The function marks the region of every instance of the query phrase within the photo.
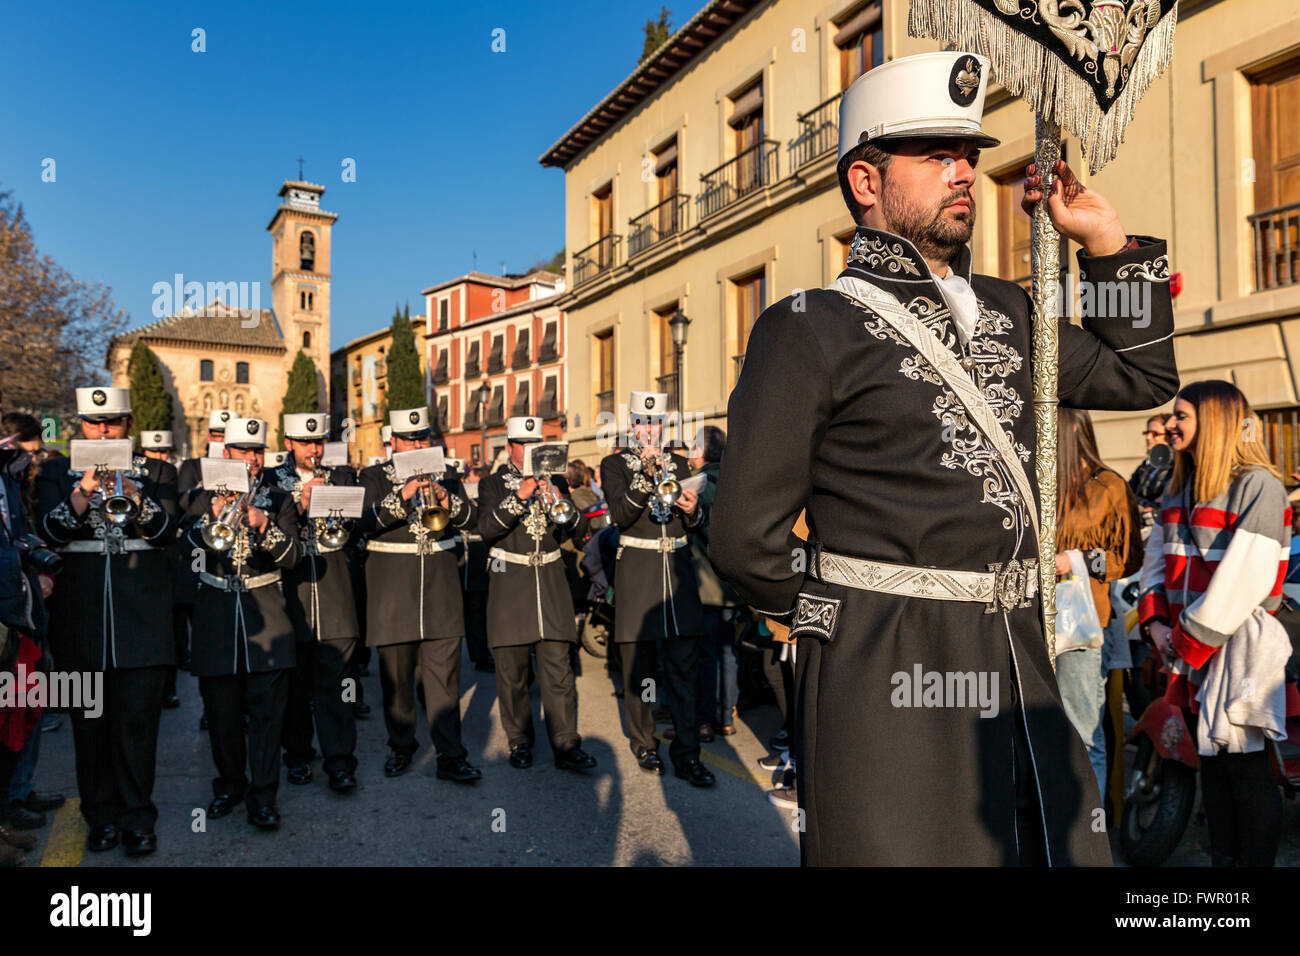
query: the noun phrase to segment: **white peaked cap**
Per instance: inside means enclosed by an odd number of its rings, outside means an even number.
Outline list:
[[[641,417],[661,417],[668,414],[668,398],[667,393],[646,391],[631,391],[629,406],[629,415]]]
[[[77,413],[81,418],[93,421],[117,418],[131,413],[129,389],[103,386],[76,388],[76,397]]]
[[[989,77],[989,59],[973,53],[954,51],[919,54],[895,59],[868,71],[853,82],[841,97],[839,119],[839,159],[862,142],[884,142],[916,138],[942,138],[973,139],[980,147],[998,146],[999,140],[982,132],[982,115]]]
[[[162,431],[151,431],[141,432],[141,449],[158,450],[169,449],[173,448],[172,431],[164,430]]]
[[[232,418],[227,424],[225,436],[225,446],[239,448],[266,448],[267,427],[265,421],[257,418]]]
[[[284,437],[296,440],[326,440],[329,432],[329,415],[324,413],[285,413],[284,418]]]
[[[210,413],[208,421],[208,430],[213,431],[224,431],[230,420],[236,416],[230,411],[226,409],[215,409]]]
[[[542,419],[532,416],[517,416],[507,419],[507,440],[518,442],[539,442],[543,440],[542,427]]]
[[[412,409],[392,410],[389,414],[389,422],[393,435],[419,437],[430,429],[428,411],[427,407],[421,407]]]

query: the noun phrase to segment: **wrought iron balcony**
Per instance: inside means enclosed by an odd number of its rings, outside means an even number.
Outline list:
[[[574,254],[575,286],[592,280],[612,268],[616,263],[618,252],[622,239],[621,235],[611,233],[602,237],[595,242]]]
[[[838,144],[838,105],[841,97],[838,93],[810,110],[796,117],[802,131],[789,143],[790,169],[797,169],[817,158],[836,149]]]
[[[641,215],[630,220],[628,239],[628,254],[633,256],[650,248],[662,240],[684,231],[687,225],[689,202],[689,196],[682,194],[676,194],[664,200]]]
[[[676,372],[656,377],[657,387],[659,391],[666,393],[668,397],[668,411],[677,411],[677,384],[678,376]]]
[[[540,406],[538,410],[538,417],[545,419],[553,419],[559,417],[559,413],[557,405],[553,402],[549,402]]]
[[[698,218],[702,219],[720,211],[743,198],[775,182],[779,177],[779,144],[773,140],[765,140],[737,155],[732,160],[701,176],[700,194],[697,198]]]
[[[516,369],[528,367],[531,363],[530,350],[527,340],[522,340],[522,348],[518,347],[514,350],[512,357],[512,368]]]
[[[742,371],[745,358],[745,353],[738,354],[740,355],[733,356],[734,372],[736,378],[738,379]]]
[[[597,409],[598,413],[608,413],[613,414],[614,410],[614,393],[612,389],[596,393],[597,405]]]
[[[1256,292],[1300,283],[1300,202],[1259,212],[1248,217],[1253,233],[1256,283]]]
[[[467,379],[480,377],[481,371],[481,366],[476,354],[472,358],[468,359],[466,365],[463,377]]]

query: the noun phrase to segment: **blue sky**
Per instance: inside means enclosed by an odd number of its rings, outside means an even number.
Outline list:
[[[388,322],[395,300],[422,312],[421,289],[477,265],[483,272],[520,271],[563,248],[563,171],[539,166],[537,157],[637,65],[645,19],[657,16],[661,0],[388,3],[284,2],[162,3],[77,1],[55,5],[6,3],[0,47],[0,189],[12,189],[31,222],[39,248],[82,279],[108,284],[134,327],[152,321],[153,284],[178,272],[196,281],[262,281],[264,307],[269,307],[270,222],[281,181],[297,177],[297,156],[304,157],[304,178],[327,186],[322,206],[340,215],[333,237],[332,348]],[[678,27],[703,6],[703,0],[667,4]],[[341,182],[341,162],[356,160],[356,183]],[[55,159],[56,182],[41,182],[44,159]],[[205,30],[206,53],[192,52],[194,28]],[[505,53],[491,51],[495,28],[505,29]]]

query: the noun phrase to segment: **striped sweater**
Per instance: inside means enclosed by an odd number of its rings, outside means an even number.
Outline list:
[[[1252,467],[1233,481],[1226,492],[1203,504],[1191,505],[1189,489],[1162,497],[1156,522],[1147,543],[1141,577],[1140,620],[1170,623],[1174,650],[1193,668],[1200,668],[1234,634],[1258,605],[1273,614],[1280,604],[1289,551],[1291,510],[1283,484],[1263,467]]]

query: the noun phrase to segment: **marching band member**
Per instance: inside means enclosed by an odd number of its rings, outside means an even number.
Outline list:
[[[417,672],[424,689],[431,734],[437,753],[437,777],[469,783],[481,778],[481,772],[470,764],[461,737],[459,674],[464,627],[458,568],[453,550],[457,545],[456,532],[473,527],[477,511],[464,495],[460,480],[445,473],[441,481],[413,478],[401,483],[391,460],[368,466],[359,477],[367,493],[359,531],[366,535],[367,644],[378,649],[390,754],[383,773],[392,778],[407,772],[418,745],[415,736],[416,705],[414,688]],[[431,447],[428,409],[420,408],[389,411],[394,453]],[[447,511],[445,527],[434,531],[435,507]]]
[[[217,774],[208,814],[215,819],[228,815],[241,800],[245,802],[249,822],[262,829],[275,829],[281,822],[275,800],[279,782],[278,761],[289,687],[289,671],[295,664],[295,631],[287,610],[281,578],[284,570],[294,568],[300,555],[297,509],[290,495],[272,487],[263,471],[266,423],[259,419],[232,418],[228,423],[223,457],[243,461],[248,469],[250,492],[236,497],[205,488],[195,493],[185,543],[202,556],[193,627],[192,671],[199,679]],[[248,714],[247,744],[242,720],[245,708]]]
[[[117,496],[116,476],[71,472],[69,458],[54,458],[43,463],[36,484],[37,520],[43,538],[63,552],[64,564],[58,588],[64,598],[50,602],[50,643],[61,670],[104,673],[105,711],[94,719],[76,707],[70,711],[82,814],[90,829],[86,847],[99,852],[122,844],[128,856],[152,852],[157,846],[154,828],[158,812],[152,800],[158,731],[169,666],[176,664],[169,589],[158,584],[168,582],[168,547],[177,535],[177,474],[168,462],[134,456],[131,471],[121,473],[121,494],[132,503],[125,520],[106,512],[105,500]],[[82,435],[85,439],[119,439],[129,437],[132,421],[128,389],[94,387],[75,390]]]
[[[285,595],[297,634],[297,663],[291,674],[283,743],[289,783],[306,785],[311,779],[313,717],[323,756],[323,767],[333,792],[345,793],[356,789],[356,727],[352,701],[345,699],[343,680],[352,675],[350,664],[357,645],[359,629],[351,566],[354,561],[345,542],[352,529],[340,521],[337,528],[325,529],[325,519],[308,517],[313,489],[324,485],[356,486],[356,476],[349,467],[322,467],[325,439],[329,431],[329,415],[322,413],[285,413],[283,429],[288,458],[268,479],[271,486],[290,495],[297,506],[301,557],[297,565],[284,574]]]
[[[661,485],[682,480],[692,472],[685,458],[661,449],[662,428],[667,409],[667,393],[632,391],[629,408],[638,446],[606,456],[601,464],[601,482],[613,521],[621,528],[615,575],[616,612],[615,639],[621,656],[625,685],[624,703],[627,734],[640,767],[647,772],[664,773],[654,734],[652,703],[659,695],[651,691],[655,676],[658,641],[663,641],[666,684],[663,695],[676,732],[669,749],[676,775],[699,787],[712,786],[716,777],[701,763],[695,709],[699,640],[703,632],[703,613],[686,534],[698,531],[706,519],[694,491],[682,490],[674,503]]]
[[[177,615],[175,603],[173,606],[173,633],[175,645],[176,663],[169,667],[163,701],[163,708],[174,709],[181,705],[177,690],[177,679],[178,665],[188,664],[188,615]],[[167,430],[141,432],[139,436],[140,446],[145,457],[171,464],[173,448],[172,432]],[[176,577],[179,573],[176,558],[180,552],[173,548],[168,554],[174,559],[169,562],[171,566],[174,594]]]
[[[495,654],[500,719],[508,737],[510,765],[523,769],[533,765],[534,732],[529,694],[530,654],[536,651],[543,710],[557,768],[579,771],[596,767],[595,759],[580,749],[575,680],[569,650],[577,640],[573,600],[560,558],[560,539],[585,533],[586,522],[570,498],[564,478],[543,479],[521,473],[526,443],[542,442],[542,419],[535,417],[511,417],[506,424],[510,458],[504,468],[479,483],[479,528],[492,560],[488,602],[488,637]]]
[[[181,462],[178,472],[179,502],[182,514],[187,513],[191,503],[190,499],[195,489],[202,487],[201,476],[200,455]],[[215,409],[209,414],[207,438],[209,445],[223,442],[228,422],[236,416],[228,409]]]
[[[171,463],[174,449],[172,433],[169,429],[159,431],[148,431],[140,433],[140,444],[144,457]]]

